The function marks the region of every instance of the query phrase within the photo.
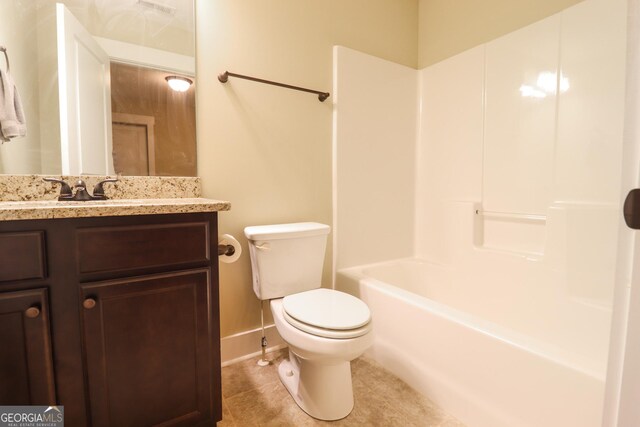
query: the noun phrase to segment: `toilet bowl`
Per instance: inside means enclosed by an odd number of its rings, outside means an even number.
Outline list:
[[[351,411],[354,404],[350,362],[362,354],[372,343],[372,328],[370,312],[366,304],[357,298],[345,293],[321,287],[322,273],[327,237],[331,228],[323,223],[298,223],[245,227],[245,235],[249,241],[254,291],[260,300],[269,300],[277,331],[289,347],[289,359],[282,362],[278,368],[280,379],[296,402],[309,415],[322,420],[336,420],[346,417]]]
[[[278,369],[281,380],[300,408],[313,417],[324,420],[336,420],[346,417],[351,411],[354,405],[350,362],[361,355],[372,343],[371,323],[355,328],[355,332],[343,329],[332,330],[325,327],[327,333],[335,332],[339,333],[352,332],[357,335],[350,338],[332,338],[316,335],[300,329],[288,321],[282,298],[271,300],[270,304],[276,327],[282,338],[289,346],[289,360],[282,361]],[[326,289],[322,291],[339,292]]]

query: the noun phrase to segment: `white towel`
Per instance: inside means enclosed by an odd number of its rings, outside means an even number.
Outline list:
[[[0,140],[4,142],[10,141],[12,138],[21,137],[26,135],[26,124],[21,99],[8,69],[6,72],[0,67]]]

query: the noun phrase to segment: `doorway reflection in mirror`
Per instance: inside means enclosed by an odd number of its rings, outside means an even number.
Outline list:
[[[172,90],[166,82],[167,72],[144,67],[115,63],[111,63],[111,96],[113,131],[113,151],[115,172],[124,175],[164,175],[191,176],[196,175],[195,94],[195,84],[190,84],[186,91],[180,92]]]

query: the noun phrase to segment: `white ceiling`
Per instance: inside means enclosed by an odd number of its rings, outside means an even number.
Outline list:
[[[167,51],[189,56],[195,56],[195,35],[194,0],[144,0],[146,5],[141,4],[139,0],[38,0],[44,3],[52,3],[59,2],[63,3],[91,34],[95,36]],[[161,10],[164,6],[174,9],[170,14]],[[153,7],[154,3],[159,7]]]
[[[77,11],[85,9],[88,13],[100,15],[102,21],[110,21],[114,19],[134,19],[146,22],[152,22],[185,31],[193,32],[194,24],[194,0],[143,0],[143,4],[137,0],[62,0],[71,10]],[[166,13],[160,10],[164,6],[173,9],[174,13]],[[160,6],[157,8],[153,7],[154,4]]]

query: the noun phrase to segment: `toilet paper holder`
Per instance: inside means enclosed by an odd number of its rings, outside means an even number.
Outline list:
[[[218,256],[231,256],[235,254],[235,249],[233,245],[223,244],[219,244],[218,247]]]
[[[228,264],[236,262],[240,257],[242,253],[242,248],[240,244],[236,238],[229,234],[224,234],[219,236],[218,237],[218,251],[219,261],[222,263]]]

